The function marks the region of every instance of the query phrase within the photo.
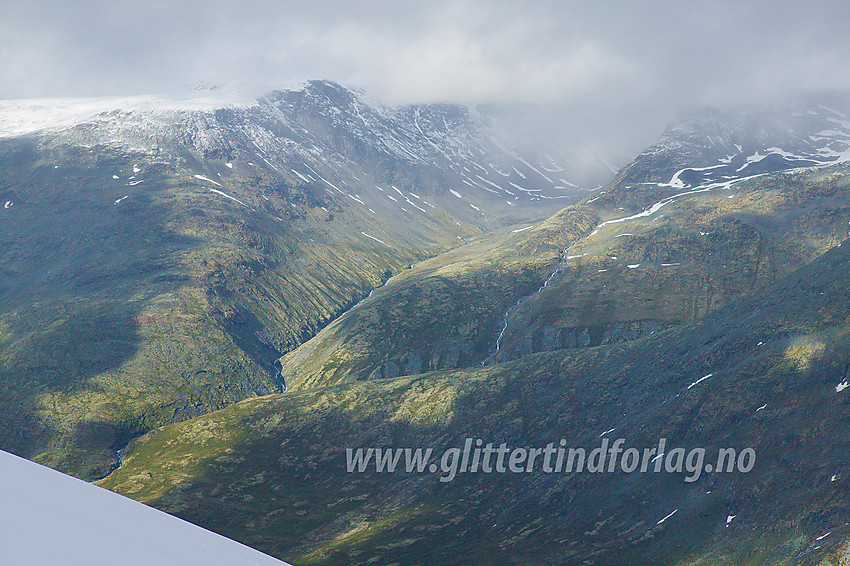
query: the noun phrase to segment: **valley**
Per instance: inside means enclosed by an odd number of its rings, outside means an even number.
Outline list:
[[[845,420],[850,346],[848,285],[850,217],[850,105],[830,97],[759,110],[693,110],[683,113],[653,144],[599,187],[568,182],[567,159],[518,154],[487,128],[486,111],[460,106],[382,107],[339,85],[317,81],[300,90],[272,93],[253,104],[163,115],[132,109],[103,114],[69,128],[0,139],[0,200],[14,203],[4,210],[0,329],[2,447],[158,508],[293,564],[487,563],[500,564],[841,564],[848,552]],[[451,449],[471,438],[520,448],[558,444],[591,449],[609,437],[642,448],[666,442],[687,448],[753,450],[757,460],[747,473],[707,470],[692,482],[675,472],[462,473],[445,483],[439,473],[347,471],[345,450],[363,447]]]

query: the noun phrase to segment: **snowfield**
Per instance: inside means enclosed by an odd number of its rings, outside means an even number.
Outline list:
[[[56,565],[71,566],[148,566],[154,564],[189,566],[289,566],[283,562],[246,546],[120,495],[5,452],[0,451],[0,547],[0,564],[7,566]]]

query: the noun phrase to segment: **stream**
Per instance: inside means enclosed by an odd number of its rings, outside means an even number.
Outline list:
[[[551,281],[569,265],[568,252],[584,238],[573,243],[564,250],[561,255],[559,264],[555,269],[535,292],[521,297],[504,313],[502,327],[493,346],[490,349],[491,353],[479,365],[484,366],[500,352],[502,339],[508,327],[508,320],[511,313],[525,300],[539,293],[548,286]]]

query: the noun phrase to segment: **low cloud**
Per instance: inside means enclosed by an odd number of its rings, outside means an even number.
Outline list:
[[[608,1],[604,2],[470,0],[423,2],[386,1],[352,2],[321,0],[314,2],[221,1],[203,2],[188,0],[129,2],[82,1],[70,3],[0,1],[0,98],[114,95],[175,92],[200,83],[236,83],[257,92],[319,77],[358,87],[387,102],[518,102],[562,105],[565,128],[573,136],[620,137],[623,144],[637,149],[649,142],[678,109],[687,105],[769,101],[803,91],[850,90],[850,37],[841,26],[850,19],[850,6],[837,2],[718,1],[709,3]]]

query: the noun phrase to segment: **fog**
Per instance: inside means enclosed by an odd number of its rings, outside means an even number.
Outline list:
[[[254,94],[312,79],[328,79],[361,89],[389,105],[417,102],[520,103],[557,109],[557,120],[545,126],[586,147],[635,152],[652,141],[680,108],[696,105],[725,105],[743,102],[767,103],[802,92],[850,90],[850,36],[843,27],[850,19],[850,4],[839,2],[635,2],[617,1],[599,2],[478,0],[425,2],[320,0],[312,2],[149,0],[142,2],[77,1],[71,2],[0,0],[0,99],[173,93],[204,85],[219,85]]]

